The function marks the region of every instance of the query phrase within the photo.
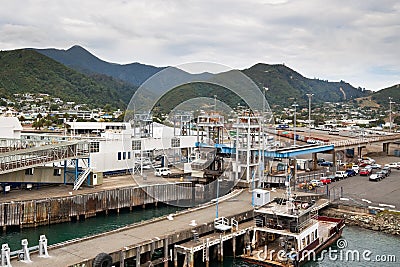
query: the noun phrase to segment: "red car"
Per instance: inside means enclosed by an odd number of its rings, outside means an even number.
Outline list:
[[[363,168],[365,169],[361,169],[359,173],[360,176],[369,176],[372,172],[372,170],[371,169],[367,169]]]
[[[327,177],[323,177],[321,178],[320,179],[320,180],[324,185],[329,184],[333,181],[329,178]]]

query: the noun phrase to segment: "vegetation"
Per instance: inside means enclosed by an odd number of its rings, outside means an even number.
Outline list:
[[[276,104],[286,106],[295,101],[302,106],[306,106],[308,103],[308,98],[306,94],[314,94],[313,99],[313,103],[332,102],[339,102],[346,101],[360,97],[366,96],[371,93],[360,88],[356,88],[343,81],[337,82],[332,82],[316,79],[308,79],[284,65],[271,65],[259,63],[243,71],[247,75],[260,87],[260,90],[269,89],[266,93],[267,99],[270,104]]]
[[[108,103],[115,108],[124,108],[131,98],[127,99],[126,95],[132,95],[136,87],[99,75],[86,76],[32,50],[15,50],[13,51],[0,52],[0,97],[12,97],[13,94],[30,92],[31,93],[45,93],[55,97],[59,97],[65,101],[74,101],[77,103],[85,103],[92,107],[101,107]]]
[[[398,84],[393,86],[377,91],[371,97],[375,102],[387,108],[389,108],[389,97],[391,97],[393,102],[398,103],[400,103],[400,84]],[[393,104],[391,108],[394,108]]]

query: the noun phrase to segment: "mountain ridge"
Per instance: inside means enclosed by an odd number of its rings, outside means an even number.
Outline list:
[[[136,62],[127,64],[120,64],[107,62],[97,57],[84,48],[78,45],[75,45],[66,50],[54,49],[56,48],[39,49],[31,48],[34,50],[61,63],[85,74],[98,73],[107,75],[130,83],[135,86],[140,86],[143,82],[156,73],[163,69],[162,67],[157,67]]]

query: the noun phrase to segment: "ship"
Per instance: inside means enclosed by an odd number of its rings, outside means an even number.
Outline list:
[[[277,198],[261,206],[255,208],[255,226],[253,230],[253,236],[245,248],[245,253],[241,256],[245,261],[262,266],[276,266],[295,267],[303,265],[305,262],[318,259],[317,255],[334,243],[341,237],[344,226],[344,219],[320,216],[318,214],[319,209],[329,203],[326,199],[311,200],[297,199],[296,195],[292,195],[288,189],[282,198]]]

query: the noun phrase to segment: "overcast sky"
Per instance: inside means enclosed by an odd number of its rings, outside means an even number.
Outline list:
[[[374,90],[381,89],[400,83],[400,1],[396,0],[227,0],[216,1],[206,0],[193,1],[143,0],[138,1],[90,0],[2,0],[0,12],[0,50],[6,50],[29,47],[67,49],[77,43],[104,60],[121,64],[137,62],[158,66],[168,66],[197,61],[215,62],[239,69],[248,68],[259,62],[271,64],[283,63],[307,77],[333,81],[345,80],[354,86]]]

